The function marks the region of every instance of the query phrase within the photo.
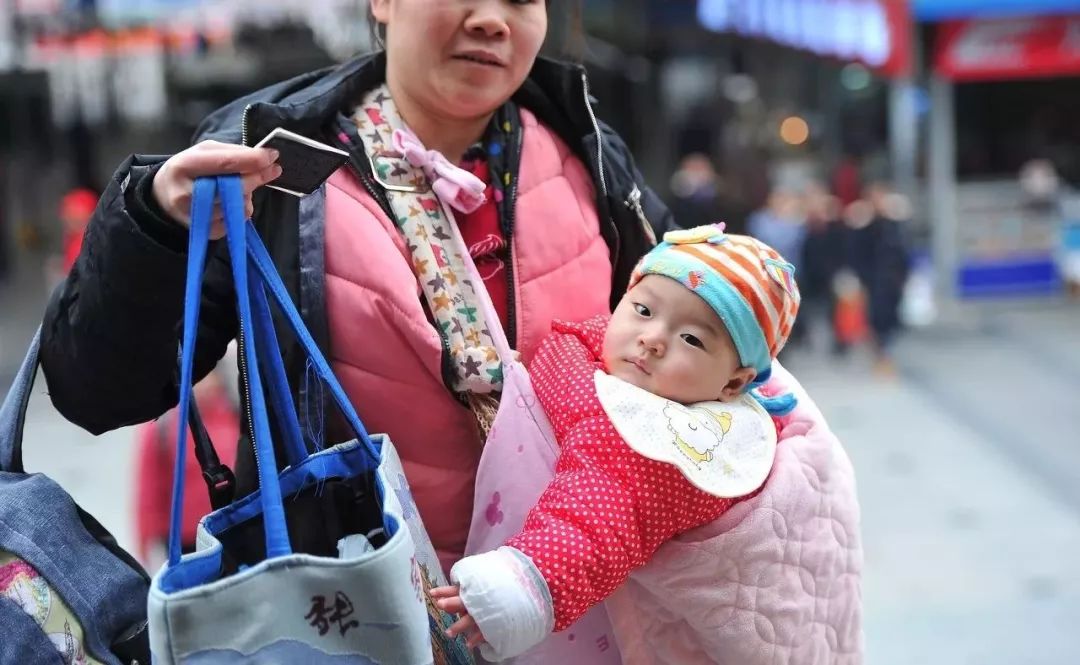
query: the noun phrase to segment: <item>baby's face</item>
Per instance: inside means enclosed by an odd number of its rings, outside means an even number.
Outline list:
[[[710,400],[728,401],[737,397],[755,374],[754,369],[741,367],[733,341],[718,315],[704,300],[676,281],[659,275],[647,275],[626,294],[613,314],[604,340],[603,359],[609,374],[657,395],[684,404]]]

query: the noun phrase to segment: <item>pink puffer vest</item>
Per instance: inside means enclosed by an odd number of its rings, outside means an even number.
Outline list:
[[[331,365],[369,431],[388,433],[400,454],[422,518],[445,569],[462,556],[470,524],[474,480],[482,446],[473,415],[445,388],[441,376],[442,343],[425,313],[421,294],[404,241],[395,226],[349,171],[341,169],[329,179],[326,189],[326,293]],[[527,363],[549,330],[552,319],[583,320],[610,310],[611,266],[608,247],[601,236],[592,181],[583,163],[573,155],[567,145],[526,110],[522,109],[523,139],[514,232],[512,241],[518,349]]]

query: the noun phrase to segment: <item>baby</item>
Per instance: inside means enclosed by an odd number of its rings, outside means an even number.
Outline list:
[[[463,616],[447,631],[451,636],[464,634],[488,661],[518,656],[554,632],[565,629],[615,591],[633,571],[647,564],[660,546],[680,533],[708,524],[762,487],[772,466],[778,436],[773,417],[789,412],[796,404],[793,394],[765,397],[755,390],[770,378],[772,363],[791,331],[800,300],[791,265],[769,247],[750,237],[724,234],[722,224],[666,233],[664,242],[642,259],[620,304],[610,317],[599,317],[580,324],[556,322],[529,368],[536,394],[549,417],[561,448],[554,477],[516,536],[497,550],[463,559],[453,567],[451,577],[457,586],[432,590],[440,608]]]

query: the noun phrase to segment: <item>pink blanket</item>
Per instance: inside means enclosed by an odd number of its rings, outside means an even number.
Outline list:
[[[757,496],[738,505],[715,522],[666,543],[648,565],[638,571],[606,602],[625,665],[720,663],[744,665],[860,665],[863,661],[861,577],[863,559],[854,473],[849,458],[817,408],[791,374],[776,364],[766,391],[791,390],[798,396],[799,406],[784,419],[775,464],[763,490]]]

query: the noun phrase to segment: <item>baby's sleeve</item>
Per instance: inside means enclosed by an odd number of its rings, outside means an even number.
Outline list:
[[[539,403],[549,418],[556,436],[560,441],[582,418],[602,412],[602,407],[596,397],[593,387],[593,373],[603,365],[600,359],[604,324],[602,319],[597,319],[579,324],[553,322],[553,332],[542,343],[529,368],[530,378]]]
[[[725,512],[735,501],[712,496],[694,487],[675,466],[641,457],[624,442],[605,415],[581,420],[564,439],[555,477],[527,517],[522,531],[505,544],[519,551],[531,561],[547,584],[554,612],[555,630],[565,629],[618,588],[634,570],[646,564],[662,544],[681,532],[709,523]]]

